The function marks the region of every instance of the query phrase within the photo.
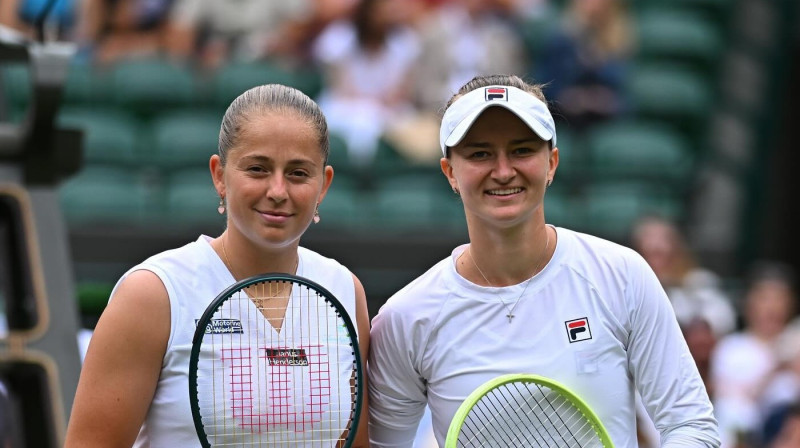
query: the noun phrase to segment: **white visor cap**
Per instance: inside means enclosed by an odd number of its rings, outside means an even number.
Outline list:
[[[556,147],[556,134],[554,121],[545,103],[531,94],[515,87],[500,85],[496,85],[476,89],[458,98],[446,111],[443,117],[440,129],[440,145],[443,153],[446,157],[447,148],[457,145],[465,136],[478,116],[486,109],[493,106],[504,107],[512,112],[524,122],[541,138],[546,141],[551,141],[551,146]]]

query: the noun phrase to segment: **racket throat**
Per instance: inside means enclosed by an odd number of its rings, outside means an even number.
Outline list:
[[[269,284],[253,285],[245,290],[250,299],[262,315],[269,323],[276,332],[280,333],[285,319],[288,306],[291,298],[292,288],[292,284],[283,284],[277,285]]]

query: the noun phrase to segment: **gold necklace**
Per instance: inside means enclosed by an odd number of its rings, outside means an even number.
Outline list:
[[[226,264],[235,280],[237,280],[238,277],[234,271],[232,264],[229,259],[226,249],[225,242],[226,238],[220,238],[222,247],[225,264]],[[299,254],[298,254],[294,268],[295,275],[299,266]]]
[[[500,297],[500,301],[508,311],[507,317],[510,324],[515,316],[513,312],[516,307],[520,302],[530,283],[542,267],[545,259],[547,258],[547,251],[549,247],[549,231],[548,233],[546,227],[546,244],[539,263],[529,279],[526,282],[522,292],[517,300],[512,307],[509,308],[508,304]],[[491,283],[477,264],[473,255],[470,246],[469,254],[473,264],[489,286],[494,288],[495,286]]]

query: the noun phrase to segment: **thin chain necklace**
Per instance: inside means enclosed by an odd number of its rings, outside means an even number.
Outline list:
[[[221,238],[221,242],[223,253],[225,263],[235,280],[238,278],[230,261],[226,250],[225,241],[228,238]],[[294,273],[296,273],[299,266],[299,254],[298,254],[294,268]]]
[[[526,282],[522,292],[517,300],[512,307],[509,307],[507,303],[500,297],[500,301],[509,313],[506,316],[510,324],[515,316],[513,312],[516,307],[520,302],[530,283],[542,267],[545,259],[547,258],[547,251],[549,247],[549,232],[547,232],[547,228],[545,228],[546,232],[546,244],[541,256],[541,260],[531,276]],[[495,286],[491,283],[477,264],[470,248],[469,253],[471,261],[472,259],[473,264],[488,285],[494,288]]]

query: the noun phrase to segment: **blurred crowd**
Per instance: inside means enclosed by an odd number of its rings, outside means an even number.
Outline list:
[[[42,9],[52,7],[44,29],[46,35],[78,44],[78,59],[101,67],[132,59],[159,57],[209,73],[229,62],[269,60],[286,67],[312,67],[322,74],[323,85],[316,99],[326,113],[331,130],[344,138],[352,164],[368,164],[379,139],[386,139],[411,159],[430,162],[438,159],[438,112],[456,88],[478,74],[515,73],[545,84],[557,120],[580,133],[602,122],[623,117],[631,110],[624,86],[637,44],[628,0],[79,0],[26,0],[1,0],[0,24],[34,37]],[[726,448],[783,447],[800,446],[800,320],[797,315],[796,272],[777,262],[753,262],[747,276],[732,287],[697,261],[678,224],[656,216],[645,216],[636,223],[629,242],[651,265],[668,294],[716,410]],[[642,446],[658,446],[650,431],[642,431]]]
[[[625,0],[279,0],[4,0],[0,5],[0,23],[34,37],[43,10],[50,7],[43,35],[77,43],[79,59],[102,67],[131,59],[157,57],[193,67],[200,72],[210,72],[228,62],[269,60],[288,68],[313,68],[322,74],[323,86],[317,97],[330,122],[331,130],[344,138],[353,164],[368,164],[378,139],[385,138],[413,161],[437,160],[438,111],[458,86],[478,74],[515,73],[549,84],[546,90],[559,118],[578,130],[625,112],[624,77],[635,40]]]
[[[714,405],[725,448],[800,447],[798,422],[800,398],[800,320],[797,316],[797,293],[796,274],[790,266],[775,261],[754,261],[737,285],[729,285],[697,261],[680,229],[675,223],[656,216],[644,216],[634,227],[630,243],[649,263],[669,296],[691,352]],[[652,443],[645,446],[659,446]]]

